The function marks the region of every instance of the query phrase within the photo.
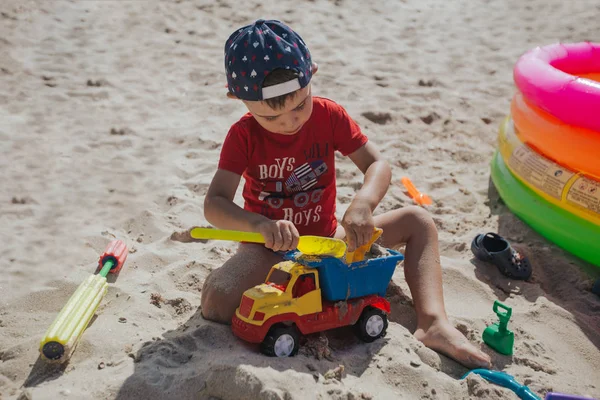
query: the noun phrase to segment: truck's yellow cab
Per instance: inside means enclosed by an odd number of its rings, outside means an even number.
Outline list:
[[[271,317],[277,315],[292,313],[299,316],[322,312],[322,302],[318,271],[314,268],[307,267],[293,261],[283,261],[273,266],[264,283],[247,290],[243,296],[240,306],[236,311],[236,316],[243,321],[255,325],[261,325]]]

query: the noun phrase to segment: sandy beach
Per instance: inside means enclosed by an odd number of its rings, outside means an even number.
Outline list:
[[[398,182],[406,175],[435,202],[429,209],[439,230],[446,307],[451,322],[492,357],[494,369],[506,371],[541,397],[550,391],[600,397],[600,299],[589,291],[600,270],[572,256],[539,236],[507,209],[490,181],[489,163],[495,150],[498,127],[508,112],[513,91],[512,69],[519,56],[531,48],[557,42],[599,41],[598,0],[577,0],[393,1],[314,0],[302,2],[209,0],[141,1],[59,1],[3,0],[0,4],[0,250],[3,272],[0,276],[0,399],[36,399],[512,399],[515,394],[475,376],[460,380],[467,369],[429,349],[414,338],[415,313],[400,263],[392,280],[397,286],[386,295],[392,306],[387,337],[365,345],[345,329],[311,337],[298,356],[287,359],[268,358],[232,335],[230,327],[204,321],[200,314],[200,290],[208,273],[222,264],[236,249],[236,242],[183,243],[171,240],[172,233],[206,223],[202,204],[228,129],[246,110],[243,104],[226,98],[222,47],[231,31],[260,17],[285,21],[303,36],[320,70],[313,80],[313,92],[342,104],[391,163],[395,180],[376,213],[413,204]],[[95,270],[99,256],[111,239],[123,239],[131,252],[118,278],[110,277],[108,292],[69,363],[50,367],[39,358],[38,342],[78,285]],[[533,276],[526,282],[507,279],[492,265],[475,260],[469,246],[476,233],[499,232],[532,260]],[[481,342],[484,327],[498,320],[491,310],[496,299],[514,308],[509,327],[515,332],[514,356],[501,356]],[[337,157],[338,217],[342,216],[363,178],[351,160]],[[241,186],[235,200],[242,205]]]

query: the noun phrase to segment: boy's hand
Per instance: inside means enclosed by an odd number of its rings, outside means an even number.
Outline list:
[[[341,224],[345,230],[349,253],[350,252],[354,251],[359,247],[367,244],[373,235],[374,227],[374,221],[371,210],[368,204],[360,202],[353,201],[342,218]]]
[[[283,250],[284,251],[296,249],[298,245],[299,237],[299,233],[298,231],[292,222],[285,220],[280,220],[276,221],[270,220],[260,222],[255,229],[265,238],[265,247],[277,251]]]

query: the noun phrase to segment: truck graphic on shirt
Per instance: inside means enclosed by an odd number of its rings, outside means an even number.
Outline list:
[[[285,181],[270,181],[264,182],[264,186],[259,195],[259,201],[265,201],[273,208],[277,209],[281,207],[286,198],[292,198],[296,207],[301,208],[307,205],[309,202],[316,203],[320,201],[322,195],[323,187],[316,187],[320,178],[328,169],[326,163],[321,160],[317,160],[310,163],[305,163],[297,167]]]

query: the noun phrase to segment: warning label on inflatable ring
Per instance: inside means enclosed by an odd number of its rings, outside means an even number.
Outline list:
[[[577,216],[600,226],[600,180],[563,166],[547,158],[521,141],[517,134],[516,127],[508,117],[505,124],[501,126],[498,138],[499,149],[510,171],[524,184],[550,202]]]
[[[525,145],[521,145],[514,150],[509,161],[509,165],[521,178],[540,190],[560,201],[568,182],[576,173],[544,158]]]
[[[600,182],[589,179],[585,177],[579,177],[570,187],[567,194],[567,201],[585,208],[594,212],[600,214]]]

